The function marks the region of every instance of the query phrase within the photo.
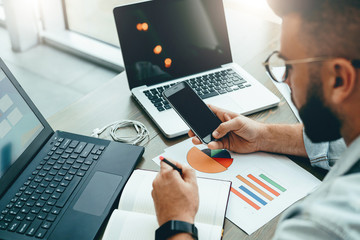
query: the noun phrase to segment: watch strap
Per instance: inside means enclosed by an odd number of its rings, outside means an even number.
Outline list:
[[[188,233],[194,238],[192,239],[198,240],[198,233],[197,229],[194,224],[189,223],[187,222],[175,220],[170,220],[158,228],[155,233],[155,240],[163,240],[167,239],[172,236],[181,233]]]

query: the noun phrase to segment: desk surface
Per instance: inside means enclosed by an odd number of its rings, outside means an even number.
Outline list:
[[[145,145],[146,149],[142,159],[137,168],[159,170],[159,168],[152,160],[152,158],[162,153],[164,149],[181,141],[185,140],[188,136],[184,136],[173,139],[168,139],[164,137],[156,126],[131,96],[128,85],[125,73],[122,73],[99,88],[62,111],[56,114],[49,119],[51,126],[55,129],[72,132],[85,135],[90,135],[93,129],[102,127],[111,122],[124,119],[130,119],[139,121],[145,124],[150,133],[150,141]],[[251,115],[250,117],[259,121],[269,123],[296,123],[297,120],[287,103],[267,76],[261,63],[273,50],[278,48],[280,27],[279,25],[243,14],[239,14],[236,8],[227,7],[226,12],[231,48],[233,55],[233,60],[245,69],[281,99],[279,106],[274,108]],[[276,217],[253,234],[249,236],[236,226],[226,219],[225,224],[224,239],[271,239],[274,233],[276,226],[279,217]],[[323,177],[324,172],[319,172],[312,169],[304,159],[296,159],[297,163],[320,178]],[[110,139],[109,135],[105,133],[101,137]]]

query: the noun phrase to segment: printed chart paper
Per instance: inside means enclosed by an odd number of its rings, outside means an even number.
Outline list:
[[[300,122],[302,122],[301,117],[300,119],[299,113],[296,107],[292,101],[291,96],[291,90],[289,86],[285,83],[281,83],[273,81],[274,84],[283,96],[291,109],[296,117],[299,121]],[[272,70],[278,79],[281,79],[283,74],[285,70],[285,67],[279,67]]]
[[[190,138],[174,146],[167,148],[162,156],[176,161],[182,164],[190,166],[195,169],[198,177],[202,177],[226,180],[232,181],[232,186],[226,216],[231,221],[250,235],[284,210],[297,201],[316,189],[321,182],[316,178],[286,157],[267,153],[238,154],[225,150],[210,150],[204,145],[194,146]],[[160,165],[159,156],[152,160]]]

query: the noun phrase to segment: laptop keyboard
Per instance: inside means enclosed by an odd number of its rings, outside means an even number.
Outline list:
[[[97,161],[106,147],[69,139],[57,138],[52,148],[24,183],[23,185],[7,205],[6,208],[1,210],[0,215],[0,230],[6,230],[29,236],[34,236],[39,239],[43,238],[58,216],[61,212],[67,201],[81,180],[86,174],[90,167]]]
[[[226,69],[228,70],[223,70],[198,77],[187,80],[186,81],[201,98],[204,99],[208,98],[229,92],[236,91],[251,86],[248,82],[237,73],[231,69]],[[143,92],[158,110],[160,112],[170,109],[172,109],[168,102],[163,98],[162,93],[164,90],[176,84],[175,83],[164,86],[150,89]]]

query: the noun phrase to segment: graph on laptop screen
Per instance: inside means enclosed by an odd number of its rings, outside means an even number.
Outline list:
[[[40,122],[16,89],[4,73],[0,68],[0,179],[8,169],[43,129],[43,127]]]

